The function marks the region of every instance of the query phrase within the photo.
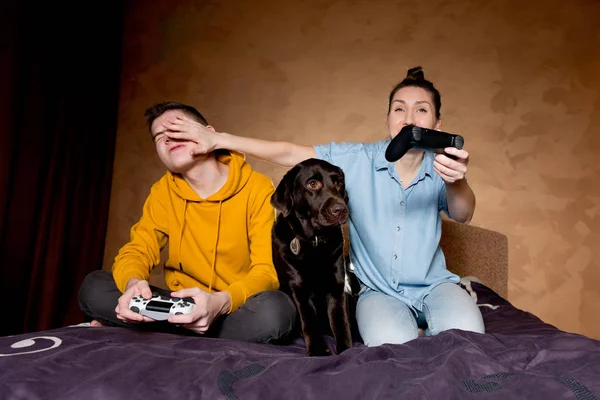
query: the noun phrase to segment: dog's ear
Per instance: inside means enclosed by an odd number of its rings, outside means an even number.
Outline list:
[[[299,167],[295,166],[284,175],[271,198],[271,205],[286,217],[289,215],[293,207],[293,194],[294,182],[299,169]]]

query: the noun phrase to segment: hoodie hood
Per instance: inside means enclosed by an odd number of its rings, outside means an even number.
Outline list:
[[[229,167],[229,172],[227,180],[223,186],[215,193],[205,199],[201,199],[198,195],[183,178],[180,174],[175,174],[169,171],[168,173],[169,179],[169,185],[176,195],[187,201],[199,202],[203,200],[211,202],[221,202],[226,200],[233,196],[243,189],[247,183],[252,173],[252,167],[245,161],[245,157],[239,153],[225,150],[219,150],[215,152],[216,159]]]

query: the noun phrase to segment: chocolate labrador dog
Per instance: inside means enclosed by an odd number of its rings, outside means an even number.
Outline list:
[[[279,184],[271,199],[271,203],[279,212],[272,231],[273,259],[280,283],[280,289],[289,295],[297,307],[302,332],[309,356],[331,355],[322,335],[331,333],[335,339],[338,354],[352,346],[351,326],[348,301],[345,291],[347,270],[343,252],[343,237],[341,225],[346,222],[349,214],[347,204],[348,198],[345,190],[344,175],[341,169],[323,160],[309,159],[298,164],[288,171]]]

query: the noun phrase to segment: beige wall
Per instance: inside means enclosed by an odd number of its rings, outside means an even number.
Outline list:
[[[155,102],[172,99],[196,105],[219,130],[250,136],[312,144],[334,141],[375,141],[387,135],[384,123],[389,90],[413,66],[421,64],[442,93],[444,129],[464,134],[471,157],[469,179],[479,201],[473,224],[507,234],[510,248],[509,301],[563,329],[600,338],[600,180],[600,88],[599,3],[594,0],[559,1],[465,0],[457,1],[325,0],[303,1],[236,0],[147,2],[131,0],[126,25],[118,132],[109,226],[104,265],[108,269],[120,246],[127,241],[129,227],[136,222],[151,184],[163,174],[144,125],[143,110]],[[251,160],[256,168],[278,182],[285,169]]]

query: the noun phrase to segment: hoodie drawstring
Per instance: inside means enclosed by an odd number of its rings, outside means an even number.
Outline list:
[[[184,200],[183,215],[182,220],[179,238],[178,255],[178,262],[180,270],[181,271],[183,271],[183,269],[181,261],[181,251],[185,221],[186,221],[185,216],[187,208],[188,201],[185,199]]]
[[[208,292],[211,293],[212,289],[212,285],[216,264],[217,247],[219,239],[220,231],[220,220],[222,208],[222,200],[220,200],[219,203],[219,209],[217,221],[217,232],[215,241],[213,258],[212,265],[211,274],[209,282]]]

